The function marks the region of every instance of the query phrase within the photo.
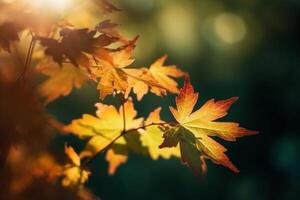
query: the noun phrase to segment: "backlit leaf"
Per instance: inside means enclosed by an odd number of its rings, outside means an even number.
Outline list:
[[[77,154],[71,146],[65,146],[65,152],[69,159],[70,159],[71,163],[66,165],[63,174],[64,178],[63,176],[62,184],[63,186],[67,186],[76,187],[83,184],[88,180],[90,173],[90,172],[85,169],[82,169],[79,155]]]
[[[145,122],[146,127],[147,125],[149,126],[145,128],[145,131],[141,131],[141,139],[143,146],[148,147],[149,153],[152,159],[157,160],[160,156],[165,159],[169,159],[172,156],[179,157],[180,155],[179,148],[175,147],[165,148],[159,148],[159,146],[163,141],[163,137],[162,137],[164,132],[162,129],[161,125],[150,125],[152,124],[159,123],[163,123],[163,122],[160,118],[160,114],[161,108],[158,108],[152,112],[149,116]]]
[[[126,91],[127,95],[129,94],[131,90],[137,95],[138,100],[141,100],[144,95],[148,93],[149,89],[153,93],[159,96],[166,95],[167,92],[175,93],[179,93],[178,84],[173,78],[183,77],[185,73],[178,69],[175,65],[165,66],[164,64],[167,58],[166,54],[151,65],[149,69],[145,68],[129,69],[125,69],[125,71],[128,75],[128,87]]]
[[[123,161],[125,162],[124,154],[126,155],[128,151],[133,148],[137,149],[136,144],[133,140],[129,138],[130,134],[134,134],[134,132],[126,134],[126,137],[121,135],[123,131],[127,131],[138,128],[141,126],[143,119],[141,118],[136,118],[137,113],[134,108],[132,101],[127,101],[124,105],[125,114],[123,115],[123,107],[121,106],[118,111],[114,106],[110,105],[101,104],[101,103],[96,104],[97,109],[96,116],[86,114],[80,119],[73,120],[71,124],[65,127],[65,131],[74,133],[80,137],[85,137],[89,138],[89,140],[85,147],[84,154],[89,156],[93,156],[108,147],[109,149],[113,148],[114,154],[110,153],[110,154],[107,158],[111,164],[110,172],[114,172],[114,167],[116,167],[120,164],[114,164],[115,160],[119,160],[120,156],[116,156],[113,154],[123,155]],[[125,116],[125,121],[122,117]],[[124,124],[124,120],[125,122],[125,127]]]
[[[61,96],[66,96],[70,94],[73,88],[80,88],[88,79],[88,73],[86,69],[80,67],[76,68],[76,67],[70,64],[65,64],[60,67],[60,66],[48,60],[44,60],[37,66],[37,70],[42,73],[50,77],[38,86],[38,91],[41,96],[46,99],[46,104],[56,99]]]
[[[176,81],[171,78],[171,77],[176,78],[181,77],[185,75],[185,73],[178,69],[175,65],[165,66],[164,64],[167,58],[167,55],[164,55],[164,56],[160,58],[151,65],[149,70],[154,79],[159,83],[159,85],[166,89],[168,91],[172,93],[178,93],[179,91],[177,87],[178,85]],[[160,88],[154,88],[154,93],[159,94],[164,93]]]
[[[106,155],[106,159],[109,163],[109,167],[108,172],[109,175],[113,175],[116,171],[118,167],[122,164],[126,163],[127,159],[128,159],[127,155],[118,154],[114,153],[115,152],[111,149],[109,150],[108,151]]]
[[[80,166],[81,164],[80,158],[73,148],[70,146],[65,146],[65,152],[68,157],[72,162],[75,166]]]
[[[219,101],[210,100],[204,104],[201,108],[194,112],[193,110],[198,98],[198,93],[195,93],[193,88],[188,78],[186,78],[184,87],[180,90],[180,94],[176,99],[176,103],[177,109],[170,107],[171,112],[179,124],[169,131],[164,134],[165,139],[160,148],[175,146],[180,142],[181,155],[183,162],[185,162],[194,170],[196,174],[200,174],[202,167],[198,167],[203,164],[201,164],[200,156],[204,156],[212,160],[214,163],[223,165],[235,172],[239,170],[233,165],[225,154],[226,148],[212,139],[211,136],[216,136],[229,141],[235,141],[236,138],[249,135],[253,135],[257,133],[256,131],[252,131],[239,127],[239,124],[231,122],[216,122],[215,120],[225,116],[230,106],[238,99],[235,97],[227,100]]]

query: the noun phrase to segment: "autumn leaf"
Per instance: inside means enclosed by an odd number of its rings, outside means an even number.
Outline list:
[[[41,45],[45,47],[45,54],[52,57],[54,61],[60,65],[68,60],[74,65],[78,67],[79,66],[88,67],[92,64],[89,57],[88,54],[92,55],[98,48],[102,48],[111,44],[116,41],[116,38],[113,38],[105,34],[101,34],[98,36],[96,30],[90,30],[85,28],[83,29],[77,29],[63,28],[60,32],[60,38],[59,40],[51,38],[43,37],[37,38],[41,41]]]
[[[111,149],[109,150],[108,151],[106,155],[106,159],[109,163],[108,173],[109,175],[113,175],[116,171],[118,167],[122,164],[126,163],[127,159],[128,159],[127,155],[117,154]]]
[[[73,148],[70,146],[65,146],[65,153],[68,157],[72,163],[72,164],[76,166],[80,166],[81,164],[80,158]]]
[[[64,186],[68,186],[75,187],[79,185],[83,184],[88,180],[90,173],[90,172],[86,170],[81,168],[81,163],[80,158],[79,156],[71,146],[65,146],[65,152],[69,159],[70,159],[71,163],[66,165],[63,173],[64,177],[62,181],[62,185]]]
[[[117,38],[118,41],[124,44],[127,44],[131,42],[129,41],[128,40],[128,39],[121,35],[119,31],[115,28],[119,25],[115,23],[112,23],[110,19],[106,19],[106,20],[100,22],[95,28],[98,32],[105,34],[113,38]]]
[[[130,68],[132,69],[125,69],[124,71],[126,72],[127,76],[127,81],[128,85],[125,92],[125,96],[127,97],[129,96],[131,91],[136,94],[138,100],[140,101],[143,97],[145,95],[149,92],[149,87],[153,86],[154,87],[158,86],[159,87],[158,83],[153,78],[149,72],[149,70],[145,68],[138,68],[134,69]]]
[[[56,99],[61,96],[66,96],[70,94],[73,88],[80,88],[88,79],[88,73],[86,69],[81,67],[77,68],[71,64],[65,64],[60,67],[59,65],[49,61],[48,59],[44,59],[37,67],[37,70],[46,75],[50,77],[38,86],[38,92],[40,96],[46,99],[46,104]]]
[[[156,61],[151,65],[149,70],[151,74],[158,83],[167,90],[172,93],[178,93],[179,91],[177,87],[178,85],[176,81],[171,78],[171,77],[176,78],[181,77],[185,75],[185,73],[178,69],[177,68],[175,65],[165,66],[164,64],[167,58],[167,55],[164,55]],[[155,93],[159,94],[164,93],[160,88],[156,88],[155,90],[154,88],[154,93]]]
[[[110,164],[109,171],[111,173],[115,171],[115,168],[125,161],[125,156],[127,157],[128,150],[135,148],[136,150],[136,142],[132,142],[137,140],[140,138],[134,138],[135,131],[123,136],[124,131],[134,130],[140,127],[142,123],[143,119],[141,118],[136,118],[137,113],[131,101],[124,102],[124,109],[122,105],[118,111],[115,107],[111,105],[107,105],[100,103],[96,104],[97,109],[96,116],[86,114],[80,119],[73,120],[70,125],[65,126],[64,131],[71,132],[80,137],[90,138],[83,152],[83,154],[87,155],[91,157],[100,152],[108,147],[115,152],[108,151],[109,154],[106,158]],[[129,147],[129,143],[132,147]],[[125,112],[123,113],[123,108]]]
[[[10,22],[6,22],[2,24],[0,24],[0,51],[1,53],[1,48],[6,51],[10,53],[11,53],[11,51],[10,47],[12,42],[19,41],[18,30],[17,26],[14,23]]]
[[[162,124],[165,122],[160,119],[160,114],[161,108],[158,108],[151,112],[145,122],[146,127],[144,131],[141,130],[141,139],[143,146],[147,147],[150,155],[152,159],[157,160],[160,156],[165,159],[169,159],[172,156],[179,157],[180,155],[179,148],[175,147],[165,148],[159,148],[159,146],[163,141],[163,137],[162,137],[164,132],[163,127],[159,124]]]
[[[173,78],[183,77],[186,74],[180,70],[174,65],[164,66],[165,62],[167,58],[166,54],[156,61],[148,68],[124,69],[128,76],[128,87],[126,93],[128,96],[131,90],[137,95],[137,100],[141,100],[144,95],[148,93],[149,89],[153,93],[159,96],[166,95],[167,92],[178,93],[179,91],[177,87],[178,85],[176,81]]]
[[[237,96],[226,100],[216,101],[212,99],[208,101],[199,109],[193,112],[194,107],[198,99],[198,93],[195,93],[193,87],[190,83],[189,78],[186,78],[184,86],[180,91],[179,95],[176,99],[176,103],[177,109],[170,107],[171,112],[179,124],[164,134],[164,141],[160,147],[171,147],[176,146],[179,142],[181,153],[182,161],[190,166],[196,174],[200,174],[203,162],[200,156],[205,156],[217,164],[220,164],[230,169],[235,172],[239,170],[233,165],[225,154],[226,148],[211,138],[213,135],[229,141],[235,141],[236,138],[255,134],[258,132],[239,127],[239,123],[229,122],[217,122],[214,121],[227,115],[227,111],[237,99]]]
[[[135,47],[135,43],[137,39],[136,37],[132,42],[117,50],[112,51],[107,49],[99,49],[94,53],[98,61],[98,68],[94,72],[95,76],[100,79],[97,87],[100,92],[100,99],[104,99],[108,95],[112,94],[115,90],[118,91],[125,91],[128,86],[127,79],[127,75],[122,69],[128,66],[134,62],[134,60],[132,57],[132,52]]]
[[[135,119],[137,113],[134,109],[133,102],[129,100],[124,104],[125,116],[125,120],[123,118],[123,107],[121,106],[118,111],[113,105],[108,105],[100,103],[96,104],[97,111],[95,116],[88,114],[84,114],[81,119],[74,119],[70,125],[65,126],[65,131],[69,131],[82,138],[97,136],[104,137],[102,138],[112,139],[122,133],[124,126],[124,121],[125,121],[125,130],[129,130],[131,129],[138,128],[141,124],[143,120],[142,118]]]

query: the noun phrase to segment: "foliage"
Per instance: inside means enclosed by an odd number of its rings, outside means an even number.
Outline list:
[[[130,152],[150,157],[154,160],[161,158],[168,159],[173,156],[179,158],[193,170],[195,174],[200,175],[206,171],[206,159],[229,168],[236,173],[238,170],[225,154],[226,149],[212,138],[216,136],[228,141],[234,141],[239,137],[256,134],[258,132],[248,130],[233,122],[221,122],[215,121],[227,115],[227,111],[238,97],[220,101],[210,100],[197,110],[193,112],[198,96],[190,82],[189,75],[179,69],[174,65],[166,65],[166,54],[147,67],[133,67],[133,53],[138,41],[138,36],[129,40],[118,32],[116,24],[112,23],[109,19],[105,19],[93,28],[77,28],[63,17],[53,15],[38,17],[40,11],[30,7],[26,0],[19,0],[11,3],[6,3],[4,9],[11,15],[19,15],[14,19],[6,19],[0,26],[0,46],[1,54],[5,51],[13,55],[16,42],[21,41],[26,37],[30,38],[29,46],[24,64],[1,72],[0,105],[1,111],[1,126],[5,132],[1,144],[1,174],[6,172],[5,164],[13,166],[17,161],[21,164],[26,162],[12,153],[13,146],[22,146],[19,154],[28,153],[32,159],[32,171],[32,177],[43,178],[39,169],[50,176],[49,181],[61,180],[63,186],[78,190],[77,198],[87,198],[92,195],[82,187],[88,180],[91,173],[89,169],[90,165],[97,156],[104,153],[109,164],[108,173],[112,175],[120,165],[126,163]],[[88,82],[96,83],[100,98],[95,115],[85,114],[79,119],[74,119],[69,125],[63,125],[44,110],[46,105],[62,96],[69,95],[74,88],[80,88]],[[138,112],[134,109],[135,95],[138,104],[149,91],[162,98],[169,93],[177,94],[176,101],[176,108],[170,107],[171,114],[175,117],[176,122],[163,121],[160,117],[161,108],[155,109],[146,119],[138,116]],[[86,141],[85,147],[78,154],[71,146],[65,146],[65,153],[70,160],[67,164],[57,161],[54,156],[47,153],[42,144],[48,145],[54,129],[60,130],[62,134],[71,133]],[[95,3],[105,14],[121,10],[106,0],[102,0]],[[11,179],[18,191],[22,191],[21,185],[32,180],[24,173],[21,179],[17,180]],[[109,94],[120,100],[120,105],[118,109],[115,105],[107,105],[102,102]],[[36,133],[42,133],[38,136],[45,141],[36,146],[24,145],[24,141],[29,142],[34,138]],[[40,74],[47,75],[47,79],[37,85],[30,81]],[[177,83],[177,78],[184,78],[184,85],[180,90]],[[14,117],[14,113],[18,113],[18,117]],[[22,100],[21,105],[16,100]],[[10,113],[7,117],[3,113]],[[31,155],[30,152],[38,152]]]

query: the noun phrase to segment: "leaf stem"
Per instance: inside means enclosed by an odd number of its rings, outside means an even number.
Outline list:
[[[111,145],[113,145],[115,141],[116,141],[127,133],[125,130],[124,132],[123,132],[109,143],[107,146],[99,151],[94,155],[87,160],[82,164],[83,169],[84,168],[88,165],[93,161],[100,155],[111,147]]]
[[[123,120],[123,131],[121,132],[126,132],[126,122],[125,109],[125,105],[124,107],[125,103],[124,96],[122,96],[122,106]]]

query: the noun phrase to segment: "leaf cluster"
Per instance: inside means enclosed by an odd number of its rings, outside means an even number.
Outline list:
[[[227,111],[238,97],[217,101],[210,99],[194,112],[199,95],[194,90],[187,73],[179,69],[174,65],[166,65],[167,55],[162,56],[148,66],[133,66],[134,60],[133,52],[138,42],[138,36],[130,39],[123,36],[117,29],[117,24],[113,23],[108,19],[104,19],[92,28],[77,28],[69,22],[62,18],[36,18],[37,12],[33,10],[25,14],[30,17],[26,23],[19,18],[12,22],[8,21],[0,24],[0,50],[12,53],[11,46],[20,39],[20,35],[25,32],[30,35],[31,40],[23,72],[17,80],[26,81],[34,51],[42,52],[33,68],[34,73],[46,75],[47,79],[38,85],[36,89],[44,106],[62,96],[69,95],[74,88],[80,88],[89,81],[96,84],[99,95],[99,101],[96,105],[96,115],[84,114],[80,119],[74,119],[71,123],[60,128],[63,133],[71,133],[86,141],[86,145],[79,153],[69,146],[65,146],[65,152],[70,162],[64,166],[61,174],[63,186],[77,187],[85,183],[91,174],[88,168],[95,158],[104,153],[109,164],[108,173],[112,175],[120,165],[126,163],[131,152],[151,157],[154,161],[160,157],[166,159],[173,157],[178,158],[193,170],[195,174],[200,175],[206,171],[206,159],[224,166],[235,172],[239,171],[225,154],[226,148],[213,139],[217,137],[229,141],[234,141],[240,137],[256,134],[257,132],[240,127],[238,123],[230,122],[222,122],[218,120],[227,115]],[[145,118],[139,116],[134,107],[134,95],[139,102],[149,92],[161,97],[171,93],[176,94],[176,108],[170,107],[170,111],[176,122],[169,122],[160,118],[160,112],[162,108],[157,108]],[[107,13],[121,10],[106,0],[98,1],[101,8]],[[103,104],[103,100],[110,95],[120,99],[120,106]],[[179,89],[177,81],[179,77],[185,80],[183,87]],[[18,7],[16,11],[24,10],[27,6],[23,5]]]

